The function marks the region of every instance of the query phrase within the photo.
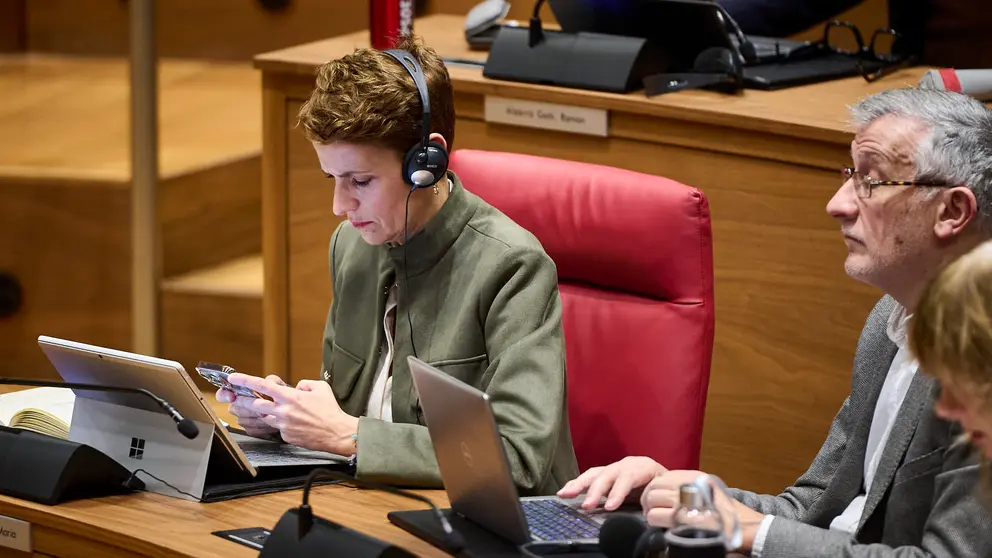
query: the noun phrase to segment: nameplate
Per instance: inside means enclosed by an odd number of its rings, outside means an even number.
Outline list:
[[[506,98],[486,95],[485,100],[485,121],[490,122],[604,137],[608,136],[608,114],[607,110],[535,101]]]
[[[0,515],[0,547],[9,548],[25,552],[32,552],[31,524],[27,522],[9,517]]]

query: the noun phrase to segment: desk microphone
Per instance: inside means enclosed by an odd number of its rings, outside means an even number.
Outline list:
[[[313,482],[319,478],[328,478],[339,481],[352,483],[365,488],[381,491],[426,503],[437,518],[445,534],[444,549],[456,554],[465,548],[466,544],[461,534],[454,530],[449,521],[430,499],[412,492],[369,481],[361,480],[327,469],[319,468],[312,471],[306,480],[303,491],[303,499],[299,511],[300,522],[298,536],[302,539],[312,527],[313,523],[312,511],[308,503],[309,495]]]
[[[44,387],[55,387],[75,389],[87,391],[121,392],[142,394],[154,400],[177,424],[178,431],[188,439],[195,439],[199,432],[198,428],[192,420],[184,418],[180,412],[167,401],[144,389],[69,382],[11,378],[0,378],[0,385],[14,385]]]
[[[667,545],[664,537],[666,530],[658,527],[650,527],[643,518],[635,516],[617,514],[608,518],[601,528],[599,534],[599,545],[602,552],[607,558],[658,558],[664,556]]]
[[[397,495],[423,502],[430,506],[445,532],[444,549],[455,556],[466,547],[465,539],[452,528],[447,519],[429,499],[410,492],[368,481],[355,479],[347,475],[323,468],[316,468],[308,476],[304,485],[302,503],[299,507],[289,509],[271,531],[260,553],[259,558],[315,558],[327,556],[347,556],[351,558],[414,558],[412,553],[395,545],[314,515],[309,504],[309,494],[315,480],[327,478]]]

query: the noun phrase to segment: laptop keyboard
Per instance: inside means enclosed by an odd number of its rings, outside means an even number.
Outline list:
[[[538,539],[546,541],[584,539],[597,538],[600,529],[600,525],[565,503],[554,499],[541,499],[537,500],[524,500],[520,502],[532,536]]]

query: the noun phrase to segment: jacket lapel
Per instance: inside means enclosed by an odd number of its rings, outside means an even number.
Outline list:
[[[830,486],[817,506],[823,525],[827,525],[848,506],[851,501],[861,493],[864,481],[863,477],[867,443],[874,412],[889,368],[898,350],[897,346],[888,339],[883,326],[874,328],[874,337],[863,345],[860,351],[864,358],[858,360],[855,365],[856,384],[852,386],[851,400],[852,416],[852,431],[848,433],[850,437],[843,458]]]
[[[910,385],[903,403],[898,412],[896,419],[883,450],[859,525],[859,530],[874,511],[886,493],[905,455],[922,415],[927,410],[934,381],[918,370]]]

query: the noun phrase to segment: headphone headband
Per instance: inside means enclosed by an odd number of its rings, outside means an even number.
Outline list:
[[[411,55],[408,51],[397,49],[391,49],[382,51],[397,60],[412,77],[417,88],[421,100],[423,116],[421,149],[426,149],[429,139],[431,118],[429,94],[424,73],[417,59]]]

